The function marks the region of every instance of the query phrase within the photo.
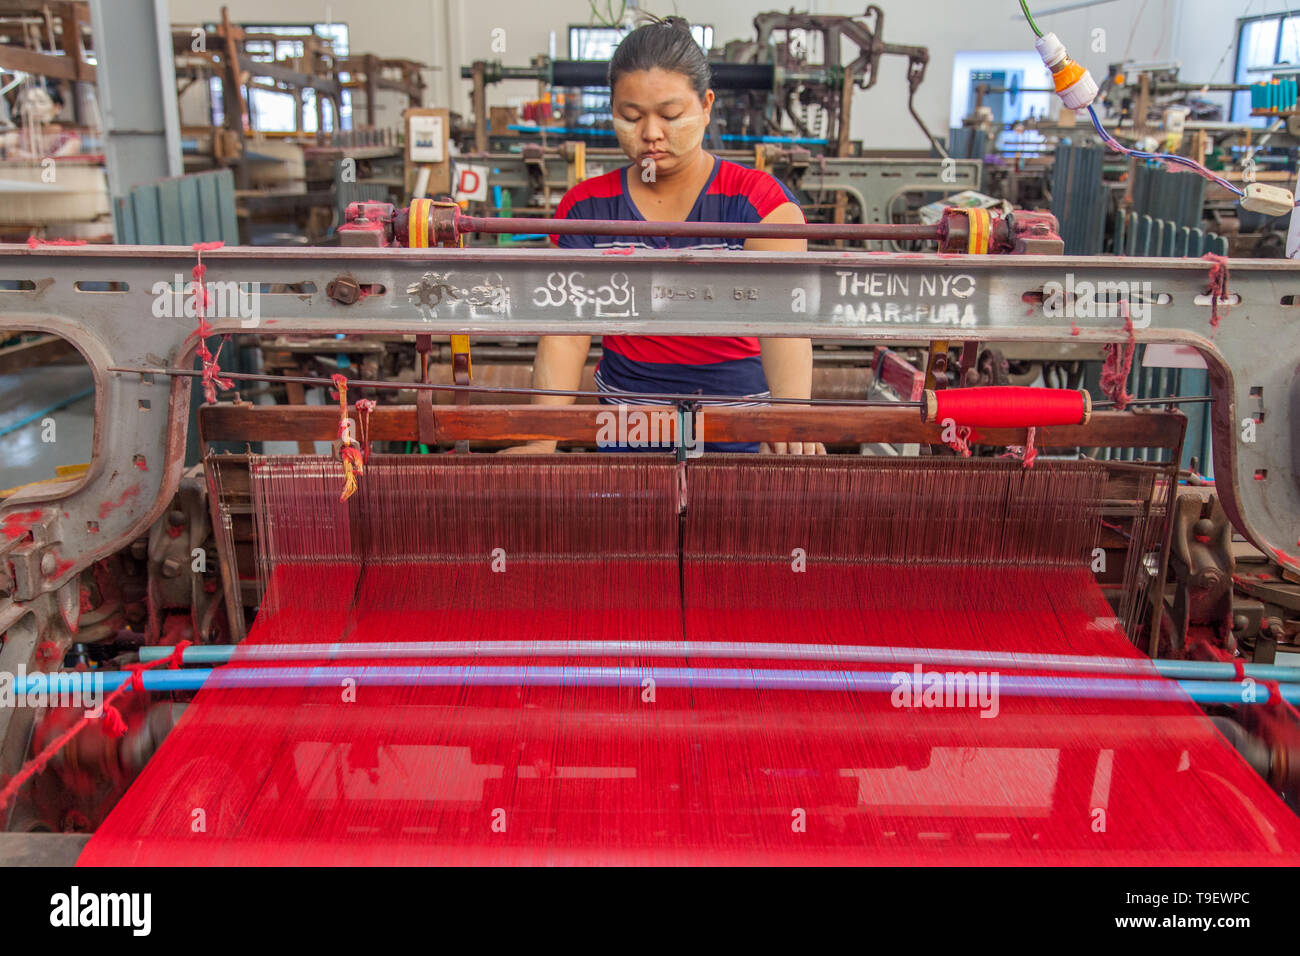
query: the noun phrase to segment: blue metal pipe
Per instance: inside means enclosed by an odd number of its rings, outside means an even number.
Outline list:
[[[950,649],[747,642],[601,641],[468,641],[239,645],[239,662],[490,657],[638,657],[759,659],[972,667],[1013,670],[1067,670],[1095,674],[1123,674],[1195,680],[1236,680],[1236,668],[1232,663],[1009,652],[990,652]],[[187,646],[181,660],[188,664],[223,664],[233,660],[235,645]],[[1259,681],[1300,682],[1300,667],[1246,663],[1243,675]],[[151,646],[140,649],[140,660],[147,662],[171,656],[173,647]]]
[[[162,692],[207,689],[244,689],[298,687],[342,687],[345,680],[354,680],[357,686],[462,686],[643,687],[649,678],[660,688],[702,688],[752,690],[788,690],[892,693],[903,684],[896,671],[812,671],[777,669],[517,666],[493,667],[471,666],[395,666],[255,668],[231,667],[208,669],[143,671],[142,678],[145,690]],[[1141,700],[1192,700],[1199,703],[1239,704],[1268,702],[1270,692],[1267,686],[1229,682],[1010,675],[991,673],[985,679],[996,680],[996,693],[1014,696]],[[33,674],[16,683],[16,690],[29,695],[47,687],[50,674]],[[101,679],[104,692],[113,691],[131,679],[131,672],[90,672]],[[1284,699],[1300,704],[1300,684],[1279,684]],[[958,677],[951,672],[932,671],[922,674],[924,679]]]

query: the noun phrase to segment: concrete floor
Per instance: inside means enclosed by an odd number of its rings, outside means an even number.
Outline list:
[[[87,394],[93,387],[91,372],[82,361],[75,359],[62,363],[53,363],[0,376],[0,490],[54,477],[56,466],[81,464],[90,461],[93,438],[93,394]],[[53,419],[53,442],[44,441],[47,419]],[[75,400],[62,405],[71,397],[80,396]]]

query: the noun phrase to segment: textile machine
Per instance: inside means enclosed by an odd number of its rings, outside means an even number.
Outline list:
[[[1300,822],[1279,796],[1295,799],[1300,668],[1273,662],[1300,559],[1300,491],[1292,407],[1300,400],[1300,268],[1282,261],[1064,257],[1050,215],[952,210],[937,226],[786,226],[477,219],[430,201],[353,204],[340,248],[0,247],[0,330],[40,328],[68,339],[94,371],[95,453],[84,476],[24,488],[0,504],[0,670],[30,695],[98,677],[107,705],[85,724],[77,708],[0,707],[0,784],[10,781],[9,831],[95,831],[80,862],[1074,862],[1131,861],[1296,862]],[[919,348],[928,358],[893,402],[846,398],[737,407],[724,396],[659,395],[671,453],[594,454],[610,415],[644,414],[646,407],[530,404],[531,388],[475,384],[473,340],[552,334],[650,334],[784,336]],[[1120,384],[1105,401],[1067,390],[967,388],[969,370],[989,342],[1015,349],[1103,344],[1122,373],[1136,344],[1194,348],[1208,365],[1211,395],[1131,402]],[[338,380],[334,405],[249,404],[234,389],[272,376],[221,371],[211,340],[412,336],[423,363],[416,381]],[[936,253],[584,252],[461,246],[468,233],[634,230],[650,233],[937,241]],[[992,675],[1001,704],[919,707],[923,672]],[[1209,401],[1215,483],[1179,484],[1187,400]],[[150,566],[144,623],[106,626],[126,584],[116,560],[132,551]],[[699,455],[698,434],[710,441],[824,442],[829,456]],[[1233,529],[1269,557],[1274,573],[1247,596],[1234,588]],[[217,396],[197,410],[203,462],[187,471],[184,456],[194,377]],[[158,297],[181,292],[177,274],[196,279],[198,314],[159,317]],[[261,442],[333,442],[334,455],[267,455]],[[541,437],[562,443],[556,456],[479,454]],[[450,342],[451,374],[437,380],[431,355]],[[41,768],[12,787],[25,762],[48,751]],[[396,454],[412,441],[449,454]],[[1134,449],[1123,461],[1095,449]]]

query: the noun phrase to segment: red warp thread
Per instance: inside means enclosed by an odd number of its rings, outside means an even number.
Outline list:
[[[231,390],[236,386],[232,380],[221,378],[216,356],[208,349],[206,338],[212,333],[206,319],[206,310],[208,303],[208,295],[204,281],[206,269],[201,260],[201,252],[222,247],[224,242],[210,242],[193,244],[197,261],[192,273],[196,288],[195,295],[198,344],[197,353],[202,365],[202,384],[206,403],[213,403],[217,401],[216,391],[218,387],[226,391]],[[227,335],[218,347],[219,355]]]
[[[1211,297],[1211,305],[1212,313],[1210,322],[1212,329],[1217,329],[1221,320],[1219,309],[1220,300],[1227,297],[1227,283],[1229,275],[1226,257],[1207,252],[1202,258],[1210,262],[1208,293]]]
[[[1136,344],[1136,338],[1132,321],[1126,302],[1121,302],[1125,318],[1125,328],[1128,338],[1126,343],[1110,343],[1105,346],[1105,357],[1100,379],[1100,386],[1104,394],[1114,402],[1116,410],[1123,411],[1135,397],[1128,392],[1126,387],[1131,371]]]
[[[518,470],[455,456],[428,456],[420,469],[377,468],[349,507],[335,502],[340,467],[251,470],[251,493],[272,574],[258,616],[230,665],[260,667],[255,651],[282,643],[346,644],[359,655],[335,667],[338,683],[312,688],[241,687],[211,681],[86,846],[78,865],[648,864],[1293,864],[1300,856],[1300,819],[1128,640],[1088,564],[1105,475],[1081,462],[1027,472],[1004,460],[927,469],[924,506],[911,515],[845,506],[845,493],[893,504],[914,470],[833,463],[697,461],[683,529],[670,462],[565,462]],[[844,672],[884,670],[917,677],[909,656],[919,648],[952,648],[974,653],[1104,655],[1132,660],[1133,678],[1171,690],[1168,700],[1001,695],[994,712],[911,682],[896,695],[802,690],[461,684],[439,687],[369,687],[340,707],[345,679],[392,658],[364,654],[405,641],[499,642],[523,635],[558,642],[616,632],[624,641],[761,642],[895,647],[898,664],[709,658],[718,667]],[[579,668],[628,664],[625,648],[604,657],[444,657],[472,665]],[[815,541],[824,555],[813,574],[790,573],[791,542]],[[705,665],[700,658],[657,657],[639,662],[651,670]],[[195,835],[186,808],[221,807]],[[479,558],[496,546],[512,557],[506,574]],[[1093,830],[1086,809],[1105,807],[1107,828]],[[1016,676],[1079,677],[1071,667]],[[1221,813],[1226,798],[1243,812]]]

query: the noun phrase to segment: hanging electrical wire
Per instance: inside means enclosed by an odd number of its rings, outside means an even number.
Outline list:
[[[1156,153],[1139,150],[1124,146],[1105,129],[1093,106],[1089,105],[1087,109],[1095,129],[1106,145],[1112,150],[1134,158],[1164,161],[1191,169],[1200,175],[1230,191],[1239,197],[1244,196],[1243,190],[1189,158],[1174,153]]]
[[[1243,208],[1273,216],[1289,213],[1296,204],[1293,193],[1280,187],[1250,182],[1244,190],[1189,157],[1167,152],[1151,152],[1125,146],[1105,129],[1094,106],[1099,90],[1088,71],[1069,56],[1060,40],[1052,33],[1043,33],[1034,21],[1026,0],[1019,1],[1027,21],[1037,37],[1035,46],[1045,66],[1051,71],[1056,92],[1065,106],[1072,110],[1087,109],[1094,128],[1105,145],[1111,150],[1132,158],[1157,161],[1189,169],[1209,181],[1224,188],[1237,197]]]
[[[1037,25],[1030,11],[1026,0],[1020,0],[1020,4],[1026,19],[1030,27],[1037,37],[1043,37],[1042,32]]]

